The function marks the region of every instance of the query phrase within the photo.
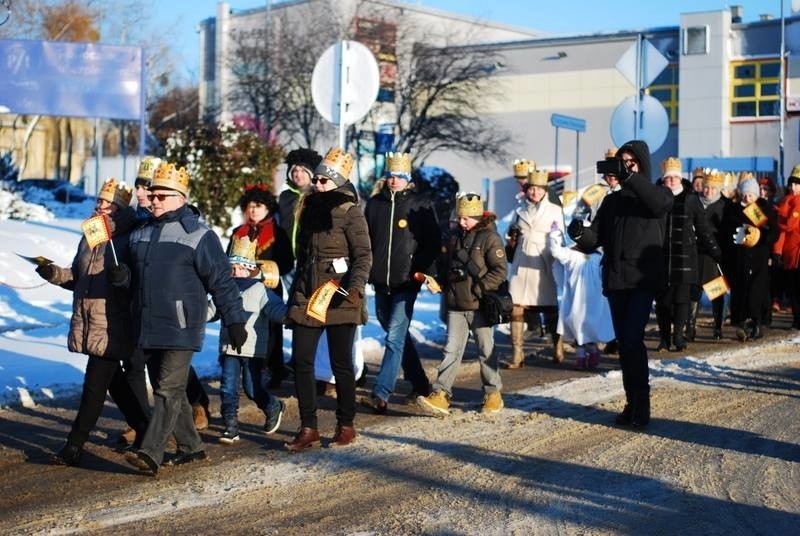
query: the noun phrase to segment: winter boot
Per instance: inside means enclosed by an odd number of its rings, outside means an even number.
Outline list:
[[[584,370],[588,368],[588,363],[586,354],[586,350],[582,347],[578,347],[575,352],[576,370]]]
[[[67,443],[56,453],[51,456],[50,459],[51,463],[55,465],[78,466],[81,461],[83,450],[81,446],[73,445]]]
[[[656,314],[660,337],[660,342],[656,349],[657,352],[664,352],[669,351],[671,343],[670,330],[671,332],[670,311],[670,307],[656,306]]]
[[[565,357],[563,339],[562,335],[556,333],[552,335],[554,351],[553,360],[554,363],[562,363]]]
[[[235,419],[226,419],[226,424],[225,429],[219,439],[219,442],[225,444],[232,444],[239,441],[240,439],[238,427],[238,421]]]
[[[697,317],[699,310],[699,302],[692,301],[689,306],[689,316],[686,324],[685,337],[688,342],[694,342],[696,335],[696,323]]]
[[[525,326],[523,321],[514,319],[510,322],[511,340],[513,352],[512,359],[507,365],[507,369],[518,369],[524,367],[524,360],[523,335]]]
[[[747,341],[750,337],[754,329],[752,320],[747,319],[736,329],[736,333],[737,339],[741,342]]]
[[[650,423],[650,409],[649,390],[637,392],[634,396],[631,422],[630,424],[635,427],[643,427]]]
[[[682,352],[686,350],[688,346],[687,338],[684,338],[683,327],[676,324],[674,330],[673,336],[674,350],[676,352]]]
[[[626,391],[626,402],[624,408],[622,412],[616,416],[615,421],[616,425],[622,425],[626,426],[632,424],[633,411],[633,407],[632,398]]]
[[[601,354],[599,350],[595,344],[588,349],[587,364],[589,369],[594,369],[598,367],[600,363],[601,359]]]

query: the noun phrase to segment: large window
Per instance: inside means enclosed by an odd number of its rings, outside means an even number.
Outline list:
[[[769,59],[765,60],[754,60],[731,62],[731,117],[746,117],[750,118],[775,117],[779,115],[780,111],[779,93],[780,89],[780,59]]]
[[[647,89],[647,93],[661,102],[667,112],[670,124],[674,125],[678,123],[679,71],[677,64],[669,64]]]

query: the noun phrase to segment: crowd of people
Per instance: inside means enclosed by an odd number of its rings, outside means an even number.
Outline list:
[[[130,427],[121,436],[125,459],[139,471],[156,476],[160,468],[207,458],[198,430],[207,425],[208,398],[191,366],[192,355],[203,347],[206,322],[221,318],[219,347],[222,444],[240,441],[238,417],[240,390],[264,413],[264,433],[276,433],[287,405],[270,391],[293,372],[301,427],[285,448],[294,453],[320,446],[315,369],[326,359],[335,377],[337,423],[329,446],[343,447],[356,441],[356,376],[353,365],[356,330],[368,320],[366,285],[374,289],[375,316],[385,332],[383,355],[368,396],[357,400],[376,414],[385,415],[401,369],[411,388],[408,399],[431,413],[449,414],[453,386],[471,333],[477,349],[483,393],[482,413],[495,413],[503,409],[501,363],[494,344],[496,319],[485,310],[488,297],[508,293],[511,352],[503,364],[511,372],[526,365],[524,331],[538,325],[551,338],[553,362],[565,361],[565,342],[573,343],[576,368],[595,369],[602,353],[618,352],[627,404],[616,419],[617,425],[645,427],[650,421],[648,352],[643,339],[654,303],[660,339],[657,351],[684,351],[694,339],[704,291],[710,298],[714,340],[722,337],[727,301],[731,324],[739,341],[761,338],[773,312],[788,302],[793,314],[793,329],[800,329],[800,165],[793,168],[785,194],[780,200],[773,182],[743,174],[734,188],[730,177],[714,170],[694,170],[688,180],[678,158],[667,158],[655,178],[647,144],[633,139],[597,163],[604,180],[581,191],[574,211],[565,215],[568,195],[554,196],[547,172],[526,159],[512,164],[520,190],[505,238],[478,193],[459,193],[450,222],[440,222],[433,201],[416,188],[409,154],[388,152],[383,176],[363,205],[351,180],[352,156],[336,147],[323,156],[308,148],[288,153],[286,187],[277,198],[265,184],[246,185],[239,202],[243,223],[232,230],[226,249],[189,200],[190,178],[185,169],[149,156],[141,162],[135,185],[137,208],[130,207],[134,190],[110,178],[98,194],[94,216],[104,219],[109,236],[96,245],[83,236],[71,267],[43,264],[36,269],[43,278],[75,293],[68,348],[88,355],[80,406],[64,446],[51,458],[55,464],[80,465],[84,445],[109,393]],[[409,330],[418,293],[425,284],[432,293],[442,291],[448,337],[433,383],[425,372]],[[285,364],[282,330],[292,329],[291,357]],[[176,452],[165,453],[169,438],[175,439]],[[146,382],[152,384],[152,407]]]

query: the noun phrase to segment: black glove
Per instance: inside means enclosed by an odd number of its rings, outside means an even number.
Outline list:
[[[109,267],[107,270],[107,279],[113,286],[118,287],[126,286],[130,280],[130,271],[126,264],[119,264]]]
[[[584,229],[583,221],[578,219],[573,219],[570,223],[567,228],[567,232],[570,237],[574,240],[578,240],[582,236]]]
[[[361,298],[361,294],[358,290],[352,289],[347,291],[349,292],[345,298],[350,304],[356,305],[360,302]]]
[[[54,278],[56,272],[56,268],[54,264],[50,263],[44,264],[38,266],[35,271],[44,279],[49,282]]]
[[[247,339],[248,335],[244,323],[234,323],[227,326],[230,346],[237,351],[237,354],[241,354],[241,350]]]

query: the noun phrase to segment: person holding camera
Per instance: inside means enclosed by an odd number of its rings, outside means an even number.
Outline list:
[[[473,192],[459,195],[456,205],[458,225],[448,239],[439,274],[445,274],[444,290],[447,309],[447,337],[443,360],[438,369],[437,379],[433,386],[433,392],[427,397],[418,397],[418,403],[425,409],[441,414],[448,414],[453,385],[471,332],[477,347],[484,393],[483,413],[499,412],[503,406],[501,391],[502,386],[497,358],[494,354],[493,327],[486,319],[480,309],[480,301],[484,291],[496,290],[506,280],[507,264],[504,247],[495,225],[496,215],[484,212],[481,197]]]
[[[582,220],[573,220],[568,227],[569,236],[584,250],[604,247],[604,260],[602,273],[604,294],[608,297],[614,329],[619,345],[619,356],[626,399],[625,408],[615,419],[619,425],[646,426],[650,419],[649,376],[647,349],[644,342],[645,329],[656,293],[662,290],[665,282],[664,249],[666,215],[673,206],[673,195],[667,189],[657,186],[651,180],[651,164],[649,148],[644,141],[632,140],[621,146],[614,158],[597,162],[597,172],[618,177],[622,188],[606,196],[590,226],[586,227]]]
[[[561,208],[547,199],[548,185],[548,172],[544,170],[530,170],[525,190],[526,202],[515,209],[514,221],[509,231],[509,247],[514,245],[514,253],[509,270],[509,288],[514,304],[510,323],[513,357],[506,366],[510,369],[520,369],[524,364],[523,336],[526,310],[544,314],[546,328],[553,341],[553,361],[558,364],[564,360],[563,340],[556,330],[558,319],[557,288],[553,271],[554,260],[548,242],[548,234],[554,221],[559,230],[563,231],[563,217]]]

